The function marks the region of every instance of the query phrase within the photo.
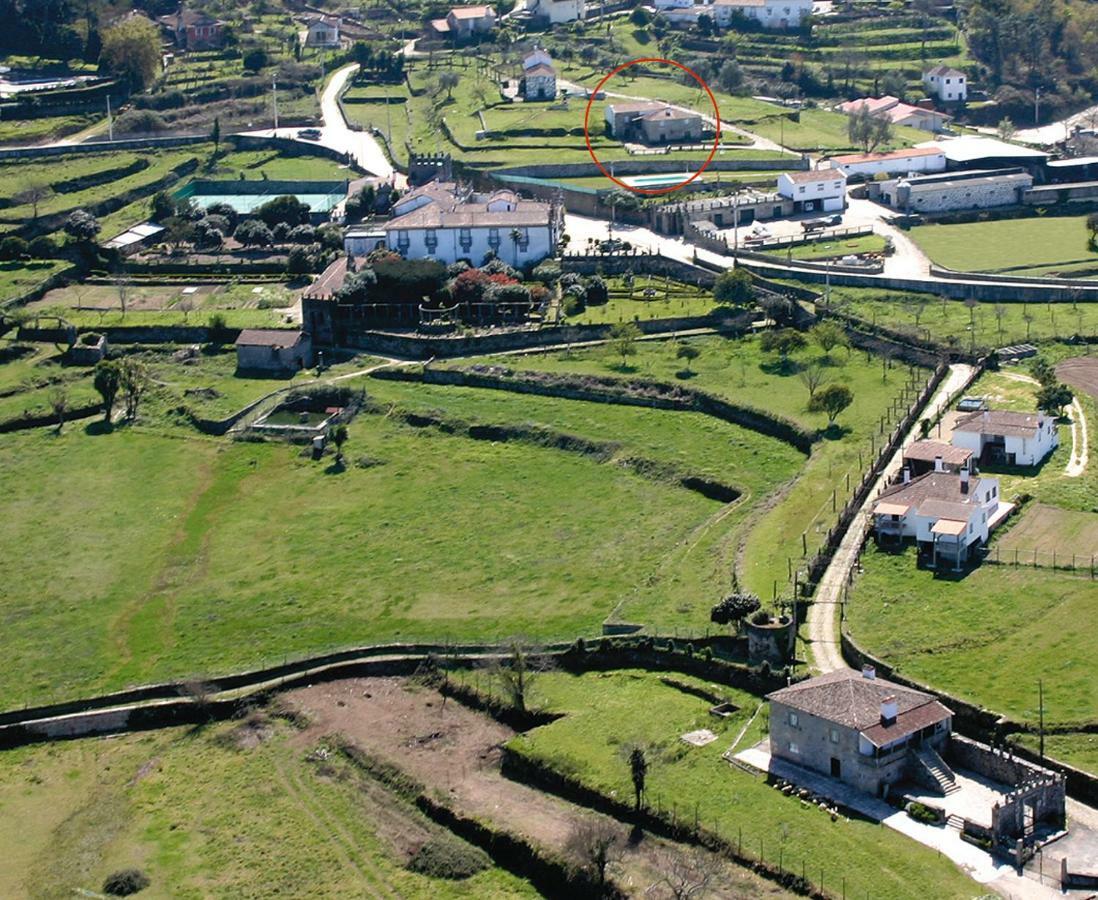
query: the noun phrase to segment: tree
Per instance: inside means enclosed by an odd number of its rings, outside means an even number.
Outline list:
[[[802,333],[790,327],[765,331],[760,339],[760,349],[767,353],[778,353],[783,367],[787,364],[789,355],[804,348],[808,343]]]
[[[649,25],[651,21],[651,17],[647,9],[637,5],[630,14],[630,21],[639,28],[643,28]]]
[[[733,58],[723,63],[718,74],[717,81],[722,91],[732,94],[742,86],[743,80],[743,73],[738,64]]]
[[[700,355],[700,350],[693,344],[684,341],[678,344],[676,350],[676,358],[685,361],[684,369],[687,374],[691,374],[690,363]]]
[[[999,138],[1004,141],[1008,141],[1012,139],[1016,132],[1016,128],[1010,117],[1003,117],[998,123],[996,131]]]
[[[40,204],[52,196],[53,190],[48,184],[36,183],[27,186],[15,194],[11,199],[17,204],[28,204],[32,206],[33,220],[38,218]]]
[[[150,209],[151,219],[155,222],[162,222],[177,215],[177,205],[173,197],[168,193],[163,190],[154,194],[150,202]]]
[[[149,385],[149,377],[145,365],[140,361],[132,357],[125,357],[120,364],[120,389],[125,399],[125,414],[127,419],[132,420],[136,417],[140,402]]]
[[[647,896],[665,896],[677,900],[689,900],[705,895],[721,872],[721,861],[717,855],[700,847],[688,848],[677,846],[661,852],[657,865],[662,877],[645,892]]]
[[[219,147],[221,132],[219,117],[216,116],[211,130],[211,139],[215,145],[215,154],[219,151]]]
[[[273,238],[270,228],[264,223],[256,219],[246,219],[238,225],[232,237],[244,246],[271,246]]]
[[[93,386],[102,398],[104,410],[104,420],[108,425],[111,421],[113,405],[121,387],[121,371],[118,363],[111,360],[102,360],[94,367],[93,378]]]
[[[341,466],[343,462],[342,448],[348,438],[348,430],[345,424],[339,422],[329,431],[329,437],[336,447],[336,464]]]
[[[153,83],[162,66],[159,31],[149,19],[142,16],[133,16],[104,31],[102,35],[103,46],[100,59],[103,66],[115,76],[127,82],[134,91],[144,90]]]
[[[1036,357],[1031,364],[1031,371],[1032,375],[1042,386],[1046,387],[1057,384],[1057,378],[1054,367],[1043,357]]]
[[[751,275],[745,269],[736,268],[725,270],[718,275],[714,283],[713,292],[714,299],[723,304],[744,305],[751,302],[754,297],[754,284]]]
[[[818,362],[812,362],[803,369],[799,374],[799,378],[809,392],[809,405],[815,397],[817,392],[829,379],[828,370]]]
[[[725,597],[711,608],[710,618],[713,623],[721,625],[733,624],[738,629],[742,620],[760,608],[760,600],[756,594],[735,592]]]
[[[261,47],[257,47],[248,51],[243,55],[242,62],[245,69],[256,72],[269,65],[269,56],[265,48]]]
[[[448,70],[440,73],[437,80],[439,88],[447,92],[447,100],[452,99],[452,94],[453,90],[460,82],[460,77],[456,71]]]
[[[574,825],[565,843],[565,853],[581,869],[592,873],[600,886],[606,884],[607,870],[621,859],[625,842],[621,829],[609,819],[601,818],[585,818]]]
[[[56,434],[61,434],[64,422],[65,416],[69,408],[69,397],[67,389],[63,386],[56,386],[50,389],[47,399],[57,424],[56,429]]]
[[[188,219],[178,216],[172,216],[162,221],[164,228],[164,239],[172,248],[173,253],[178,253],[183,244],[193,242],[195,235],[195,224]]]
[[[633,747],[628,758],[631,780],[633,785],[635,797],[635,810],[640,811],[645,788],[648,765],[644,750],[640,747]]]
[[[519,228],[514,228],[508,233],[513,247],[513,262],[516,268],[518,265],[518,258],[519,247],[525,237],[523,233]]]
[[[862,147],[864,153],[869,153],[892,138],[891,122],[886,116],[874,114],[866,104],[862,103],[855,109],[848,113],[847,131],[849,139],[856,145]]]
[[[282,222],[291,227],[308,223],[310,218],[310,207],[292,195],[283,195],[275,198],[263,204],[256,210],[255,215],[270,228],[274,227]]]
[[[546,670],[548,664],[531,652],[529,648],[517,640],[512,640],[509,645],[507,658],[494,663],[492,667],[493,675],[498,681],[505,697],[512,708],[520,713],[527,711],[531,688],[540,674]]]
[[[637,325],[632,322],[622,322],[611,326],[608,344],[614,354],[621,357],[621,367],[625,367],[627,358],[636,354],[635,344],[641,333]]]
[[[832,350],[840,346],[847,346],[848,340],[845,332],[837,323],[830,321],[824,321],[811,328],[810,335],[813,341],[823,350],[825,358],[829,358]]]
[[[829,425],[833,425],[836,419],[853,401],[853,393],[846,385],[834,383],[822,387],[816,394],[809,406],[810,411],[820,411],[827,413]]]
[[[82,209],[72,211],[66,220],[64,227],[65,232],[78,241],[91,244],[102,228],[95,216]]]
[[[1066,385],[1062,383],[1055,383],[1041,387],[1036,396],[1037,407],[1041,410],[1053,415],[1060,416],[1064,407],[1072,403],[1074,396],[1073,391]]]
[[[19,259],[28,254],[28,245],[26,240],[16,235],[10,235],[0,240],[0,261],[14,261]]]

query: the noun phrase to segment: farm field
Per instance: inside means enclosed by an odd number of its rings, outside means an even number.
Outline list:
[[[834,821],[823,811],[782,794],[722,759],[743,727],[746,731],[736,746],[741,750],[767,736],[766,708],[756,696],[722,686],[706,685],[737,704],[739,711],[719,721],[708,713],[709,702],[662,682],[656,674],[627,670],[579,675],[554,672],[541,676],[532,689],[547,710],[565,715],[559,720],[516,737],[507,745],[511,750],[576,778],[601,792],[626,799],[633,796],[627,757],[629,747],[643,746],[650,761],[646,784],[646,803],[668,809],[674,804],[682,818],[697,818],[701,825],[735,842],[741,832],[744,850],[777,864],[781,852],[783,864],[817,884],[836,886],[844,879],[848,897],[870,895],[887,900],[923,897],[928,883],[933,883],[935,896],[967,898],[980,890],[951,863],[930,850],[879,825],[842,818]],[[679,736],[703,726],[717,733],[718,740],[702,747],[686,745]]]
[[[838,419],[839,432],[829,432],[816,443],[801,475],[782,498],[753,524],[737,570],[740,581],[767,601],[785,592],[793,559],[800,553],[802,531],[810,554],[820,546],[831,521],[832,491],[838,508],[844,503],[846,474],[850,471],[852,487],[860,474],[859,453],[865,463],[877,436],[879,419],[909,376],[906,365],[885,370],[880,360],[866,358],[864,354],[835,350],[827,370],[830,380],[850,386],[856,400]],[[793,419],[809,429],[825,432],[826,415],[806,412],[808,395],[797,374],[821,353],[814,347],[793,355],[787,371],[760,351],[756,339],[690,338],[701,354],[691,364],[689,385]],[[667,342],[639,342],[629,364],[622,370],[619,359],[602,348],[528,355],[509,364],[514,368],[585,374],[639,376],[674,383],[684,366]],[[460,363],[498,364],[498,360],[483,358]],[[921,381],[930,373],[920,372]]]
[[[910,230],[910,236],[935,263],[959,271],[1007,272],[1021,275],[1054,274],[1057,266],[1084,263],[1093,267],[1094,260],[1087,246],[1086,216],[1036,216],[1038,217],[957,224],[935,224],[916,227]]]
[[[1060,565],[1066,565],[1068,560],[1078,555],[1081,565],[1089,564],[1098,552],[1098,513],[1073,510],[1065,510],[1039,503],[1026,509],[1019,520],[995,544],[1005,560],[1017,550],[1024,563],[1036,550],[1045,564],[1054,552],[1058,554]]]
[[[425,818],[396,795],[359,776],[334,758],[327,765],[306,756],[314,750],[286,721],[255,712],[246,721],[35,746],[0,752],[0,889],[3,897],[62,896],[100,891],[109,873],[136,867],[149,877],[148,896],[194,898],[216,894],[264,898],[281,896],[344,897],[366,890],[383,895],[502,899],[539,896],[528,883],[492,866],[488,859]],[[477,860],[482,870],[465,880],[431,877],[407,868],[418,847],[428,841],[444,843]]]
[[[240,669],[329,648],[401,638],[484,639],[521,634],[545,640],[595,632],[604,618],[664,565],[722,505],[680,487],[569,453],[516,443],[494,444],[414,430],[378,416],[362,415],[350,427],[347,471],[334,475],[284,444],[225,443],[133,426],[103,435],[101,428],[70,426],[60,438],[44,429],[12,436],[0,446],[0,486],[6,498],[0,541],[25,552],[0,560],[7,637],[0,707],[72,696],[157,679]],[[109,531],[86,528],[86,498],[93,497]],[[698,599],[671,579],[662,600],[670,605]],[[477,565],[468,565],[472,534],[479,548]],[[60,540],[67,546],[64,558],[49,550]]]
[[[1085,574],[1072,574],[1048,569],[986,563],[961,579],[936,578],[932,571],[916,569],[914,550],[896,554],[876,551],[871,545],[862,556],[863,573],[855,580],[845,614],[850,634],[864,649],[896,666],[901,674],[1026,723],[1037,722],[1037,679],[1045,678],[1045,722],[1071,726],[1098,719],[1098,687],[1092,679],[1091,662],[1098,647],[1090,630],[1078,627],[1098,599],[1098,583]]]
[[[0,307],[7,301],[28,292],[44,282],[52,276],[68,268],[72,264],[62,260],[37,260],[31,261],[0,262]]]

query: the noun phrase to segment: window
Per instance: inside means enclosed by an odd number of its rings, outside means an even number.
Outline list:
[[[798,189],[798,193],[805,193],[805,187],[803,186],[799,186]]]
[[[799,754],[799,749],[798,745],[794,742],[790,742],[788,746],[789,752],[795,754]]]
[[[838,744],[840,739],[838,729],[831,727],[829,736],[832,743]]]
[[[798,724],[798,716],[796,712],[791,711],[788,717],[789,725],[796,727]]]

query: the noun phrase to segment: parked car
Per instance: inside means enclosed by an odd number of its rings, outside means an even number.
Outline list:
[[[319,141],[321,136],[320,130],[316,128],[308,128],[297,131],[297,137],[300,139],[312,141]]]

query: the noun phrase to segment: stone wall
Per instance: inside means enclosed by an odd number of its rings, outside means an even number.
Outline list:
[[[786,158],[751,159],[744,157],[732,159],[713,159],[706,171],[779,171],[805,170],[809,168],[809,160],[807,156],[796,157],[790,156]],[[505,174],[547,179],[603,175],[599,167],[593,163],[550,163],[510,167],[498,170],[498,174]],[[614,176],[671,173],[681,173],[684,167],[681,160],[668,160],[645,156],[636,159],[614,160]],[[608,189],[614,185],[607,180]]]
[[[156,149],[184,146],[210,141],[209,133],[198,135],[181,135],[169,137],[154,137],[123,139],[112,141],[98,141],[60,146],[18,147],[0,148],[0,159],[50,157],[77,154],[115,152],[125,150]]]

